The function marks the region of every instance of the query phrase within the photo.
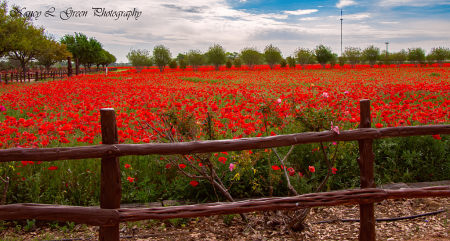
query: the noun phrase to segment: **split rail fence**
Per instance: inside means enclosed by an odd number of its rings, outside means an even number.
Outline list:
[[[65,78],[69,76],[68,70],[59,70],[57,71],[43,71],[45,72],[38,71],[20,72],[0,73],[0,79],[4,81],[7,85],[9,81],[10,82],[31,82],[31,80],[36,81],[44,80],[49,79],[55,80],[56,79],[61,79]],[[101,72],[105,72],[107,68],[99,68],[98,71],[95,67],[94,69],[79,69],[79,73],[75,73],[76,75],[80,74],[84,74]],[[107,71],[114,71],[118,69],[109,67]]]
[[[322,206],[332,206],[360,204],[360,227],[359,240],[368,241],[374,241],[376,237],[374,211],[374,203],[387,199],[436,197],[450,197],[450,186],[411,189],[389,190],[377,189],[373,177],[374,154],[373,149],[373,139],[425,135],[450,134],[450,125],[411,126],[405,127],[394,127],[377,129],[371,128],[370,100],[360,100],[360,125],[358,129],[346,131],[341,131],[339,135],[333,131],[328,131],[316,133],[303,133],[265,137],[228,140],[206,141],[178,143],[146,144],[118,144],[116,119],[114,109],[108,108],[100,110],[101,114],[102,145],[59,148],[17,148],[0,150],[0,162],[23,161],[50,161],[74,159],[101,158],[101,186],[100,209],[84,207],[37,204],[13,204],[0,206],[0,220],[7,220],[30,219],[68,221],[100,226],[99,239],[107,241],[119,240],[119,223],[122,222],[152,219],[161,220],[177,218],[188,218],[215,215],[234,214],[258,211],[281,210],[297,210],[303,208]],[[121,196],[121,180],[119,162],[119,156],[136,155],[147,155],[156,154],[161,155],[186,154],[260,149],[311,143],[345,141],[353,141],[358,140],[360,156],[358,160],[360,171],[361,189],[355,190],[345,190],[308,194],[290,197],[267,198],[237,202],[204,204],[140,209],[126,209],[120,208]]]

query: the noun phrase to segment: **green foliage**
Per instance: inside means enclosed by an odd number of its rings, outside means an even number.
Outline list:
[[[238,58],[239,54],[240,53],[235,52],[231,53],[230,52],[226,52],[226,58],[230,60],[234,60],[234,59]]]
[[[358,47],[345,47],[345,49],[343,53],[343,56],[349,61],[352,68],[355,68],[356,65],[360,60],[362,56],[362,53],[360,48]]]
[[[176,58],[177,62],[178,61],[182,59],[185,59],[186,57],[186,55],[181,53],[179,53]]]
[[[107,51],[102,49],[100,57],[97,59],[96,59],[95,63],[97,66],[97,70],[101,64],[104,68],[105,67],[112,63],[116,62],[116,60],[117,60],[115,56],[111,54]]]
[[[240,68],[242,64],[241,65],[241,61],[240,58],[235,58],[233,61],[233,66],[234,64],[235,68]]]
[[[425,61],[425,52],[422,48],[418,47],[416,48],[412,47],[414,48],[408,48],[408,61],[409,61],[415,65],[417,68],[417,66]]]
[[[449,48],[439,47],[434,47],[432,49],[427,57],[427,59],[434,60],[438,63],[440,67],[442,67],[445,60],[450,58],[450,50]]]
[[[215,44],[210,46],[206,54],[207,54],[208,62],[214,66],[215,70],[219,70],[221,65],[225,64],[227,60],[226,57],[226,51],[222,46],[218,44]]]
[[[314,52],[306,48],[298,48],[294,53],[294,57],[297,62],[297,63],[301,65],[302,69],[304,69],[306,68],[308,64],[310,64],[314,63]]]
[[[182,70],[186,69],[187,65],[185,60],[184,59],[180,59],[179,62],[180,69],[184,69]]]
[[[30,232],[34,230],[35,228],[35,224],[36,220],[32,219],[34,220],[28,220],[27,218],[26,223],[27,224],[23,227],[26,232]]]
[[[169,64],[169,68],[172,69],[176,69],[178,65],[177,61],[176,60],[172,60]]]
[[[143,50],[137,49],[131,49],[127,56],[126,56],[129,62],[130,62],[132,66],[136,67],[138,73],[139,72],[140,72],[144,66],[151,66],[154,64],[153,63],[152,59],[148,50],[144,49]]]
[[[380,50],[379,48],[374,46],[375,45],[370,45],[364,49],[362,53],[362,57],[369,62],[370,67],[372,68],[379,59],[380,57]]]
[[[194,71],[198,71],[198,70],[206,61],[206,59],[203,53],[199,50],[189,50],[187,54],[186,55],[186,59],[187,61]]]
[[[408,53],[403,49],[398,52],[394,53],[393,52],[390,56],[391,59],[397,66],[398,67],[406,61],[408,57]]]
[[[44,46],[42,46],[43,50],[43,54],[37,58],[38,60],[38,64],[40,65],[44,65],[47,71],[50,71],[50,67],[54,64],[58,62],[60,62],[64,60],[67,60],[67,57],[72,57],[72,55],[67,49],[66,45],[57,42],[52,38],[50,38],[48,43]]]
[[[335,53],[333,53],[333,57],[330,61],[330,67],[333,68],[334,68],[336,63],[338,60],[338,55]]]
[[[280,66],[281,68],[285,68],[287,65],[286,59],[282,59],[280,62]]]
[[[265,61],[269,64],[270,68],[273,69],[274,65],[278,63],[283,59],[281,55],[281,50],[277,47],[273,46],[271,43],[270,45],[266,46],[264,50],[263,56]]]
[[[254,67],[262,62],[262,56],[260,52],[255,48],[257,47],[245,47],[245,48],[241,50],[240,57],[245,64],[246,64],[249,69],[254,69]]]
[[[227,69],[231,69],[232,65],[233,65],[230,59],[228,59],[228,61],[226,63],[226,67]]]
[[[346,60],[347,60],[345,56],[342,56],[338,57],[338,63],[342,68],[345,64]]]
[[[66,35],[61,38],[60,42],[66,45],[68,50],[72,55],[74,59],[78,58],[79,63],[85,67],[89,68],[95,63],[97,59],[101,57],[102,44],[92,37],[88,39],[87,36],[81,33],[75,33],[75,35]]]
[[[333,55],[332,51],[330,47],[327,47],[321,44],[314,49],[314,51],[316,59],[322,66],[322,68],[325,68],[326,63],[333,59]]]
[[[156,45],[153,50],[153,59],[155,63],[155,65],[159,67],[160,72],[163,72],[167,64],[168,65],[170,63],[171,59],[172,59],[170,50],[166,47],[163,45]]]
[[[236,215],[237,214],[232,214],[228,215],[222,215],[223,221],[224,224],[226,225],[230,225],[232,220],[233,220]]]
[[[286,58],[286,61],[289,67],[291,68],[295,68],[296,65],[295,60],[294,58],[289,56],[289,57]]]

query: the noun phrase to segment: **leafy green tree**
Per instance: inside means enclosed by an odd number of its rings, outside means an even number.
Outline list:
[[[22,69],[25,73],[26,70],[26,66],[30,61],[38,58],[45,53],[45,49],[47,49],[50,42],[49,38],[44,35],[44,28],[37,28],[33,25],[27,24],[19,32],[14,32],[15,40],[10,43],[12,51],[8,52],[8,58],[20,61]]]
[[[409,61],[415,65],[417,67],[419,64],[424,62],[425,60],[425,52],[422,48],[418,47],[416,48],[412,47],[414,48],[408,48],[408,61]]]
[[[206,62],[206,58],[203,53],[199,50],[198,49],[196,50],[189,50],[186,55],[186,59],[189,65],[192,67],[194,71],[198,71],[199,68]]]
[[[348,61],[349,61],[352,68],[355,68],[356,65],[360,60],[362,56],[362,53],[360,48],[358,47],[345,47],[343,54]]]
[[[226,63],[226,67],[227,69],[231,69],[232,65],[232,63],[230,59],[228,59]]]
[[[406,51],[406,50],[403,49],[398,52],[390,54],[391,58],[391,59],[399,68],[401,64],[402,64],[407,60],[408,54]]]
[[[267,46],[266,46],[264,50],[263,56],[265,61],[269,64],[270,68],[273,69],[275,65],[276,64],[280,62],[283,59],[281,55],[281,50],[277,47],[276,47],[271,44]]]
[[[375,65],[378,60],[379,62],[380,56],[380,50],[379,48],[374,46],[375,45],[370,45],[363,50],[362,55],[364,59],[368,61],[371,68]]]
[[[85,35],[81,33],[75,33],[75,35],[66,35],[61,38],[60,42],[66,45],[69,52],[71,52],[74,59],[78,58],[79,63],[85,67],[89,68],[95,63],[98,58],[101,58],[102,44],[93,37],[89,38]]]
[[[13,5],[13,6],[10,12],[6,1],[1,1],[0,4],[0,58],[6,55],[10,52],[20,50],[16,48],[20,46],[14,43],[17,41],[21,41],[21,36],[32,27],[31,20],[20,15],[13,9],[20,9],[20,6]]]
[[[107,57],[106,60],[101,63],[103,67],[107,67],[110,64],[112,64],[116,62],[117,60],[117,58],[113,55],[107,51],[105,49],[105,53]]]
[[[215,44],[210,46],[206,54],[208,59],[208,62],[214,66],[215,70],[219,70],[221,65],[225,64],[227,60],[226,57],[226,52],[224,48],[220,45],[219,44]]]
[[[286,57],[286,61],[289,67],[291,68],[295,68],[296,66],[295,58],[290,56],[288,57]]]
[[[155,65],[157,65],[161,73],[162,72],[163,72],[165,68],[165,66],[169,64],[171,60],[172,59],[170,50],[166,47],[163,45],[158,45],[154,47],[153,52],[153,59],[155,63]]]
[[[382,50],[381,53],[380,58],[382,62],[382,64],[387,65],[385,66],[390,66],[392,62],[392,54],[388,53],[386,55],[386,50]]]
[[[151,57],[149,51],[145,49],[141,50],[139,49],[133,50],[135,49],[131,49],[127,56],[126,56],[131,65],[135,67],[138,73],[142,71],[143,67],[148,66],[152,66],[153,62]]]
[[[324,45],[320,44],[314,50],[315,55],[316,59],[322,66],[322,68],[325,68],[326,63],[333,59],[333,55],[332,51],[330,47],[322,46]]]
[[[428,58],[431,58],[437,62],[440,67],[442,67],[445,60],[445,59],[450,58],[450,50],[449,48],[439,47],[434,47],[430,52],[429,56],[431,56]]]
[[[301,69],[305,69],[308,65],[309,64],[314,62],[314,52],[306,48],[298,48],[294,53],[295,60],[296,60],[299,65],[303,68]]]
[[[54,64],[68,59],[66,58],[72,56],[70,52],[68,52],[65,44],[62,44],[56,41],[52,38],[50,38],[48,44],[44,47],[43,52],[43,54],[39,57],[37,58],[39,66],[40,65],[41,65],[45,66],[46,70],[50,72],[50,67]]]
[[[184,59],[180,59],[179,62],[180,69],[181,69],[185,70],[187,66],[186,61]]]
[[[239,56],[239,53],[235,52],[231,53],[232,52],[226,52],[226,58],[232,60],[233,60]]]
[[[185,59],[186,55],[181,53],[179,53],[176,58],[177,61],[182,60],[180,59]]]
[[[347,59],[345,56],[341,56],[339,57],[338,58],[338,63],[342,68],[344,66]]]
[[[282,59],[280,63],[280,67],[283,68],[285,68],[287,65],[286,59]]]
[[[238,57],[233,60],[233,64],[235,67],[236,68],[240,68],[242,64],[240,58]]]
[[[333,68],[334,68],[336,64],[338,61],[338,55],[337,53],[333,53],[333,57],[332,58],[329,62],[330,62],[330,67]]]
[[[177,61],[175,59],[173,60],[169,63],[169,68],[172,69],[176,69],[178,65]]]
[[[241,50],[240,57],[245,64],[246,64],[249,69],[254,69],[254,67],[262,62],[262,56],[260,52],[255,48],[257,47],[245,47],[245,48]]]

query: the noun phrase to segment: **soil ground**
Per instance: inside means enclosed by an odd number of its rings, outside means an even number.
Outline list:
[[[343,222],[344,219],[359,219],[359,205],[323,207],[312,208],[307,221],[307,228],[302,232],[293,232],[288,229],[279,213],[269,212],[265,220],[262,212],[248,213],[249,223],[242,222],[239,215],[215,216],[190,219],[181,219],[160,221],[150,220],[135,222],[121,223],[120,230],[121,240],[258,240],[358,240],[359,222]],[[414,241],[433,240],[437,241],[450,240],[450,198],[422,198],[420,199],[409,199],[387,200],[375,204],[375,218],[389,218],[410,216],[443,210],[447,210],[438,214],[403,220],[386,222],[381,221],[376,223],[377,240],[397,240]],[[23,221],[5,221],[0,224],[0,240],[98,240],[98,227],[81,224],[68,225],[64,223],[37,221],[34,225]],[[383,188],[391,189],[443,185],[448,185],[450,182],[438,182],[440,183],[398,184],[383,185]],[[329,223],[314,223],[325,220],[330,221]]]

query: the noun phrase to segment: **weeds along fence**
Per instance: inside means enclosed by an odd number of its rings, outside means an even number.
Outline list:
[[[50,79],[54,80],[57,79],[62,79],[68,77],[69,74],[67,70],[60,70],[56,71],[51,71],[45,72],[40,71],[18,72],[0,73],[0,79],[6,83],[11,82],[25,82],[38,81]],[[101,72],[105,72],[107,68],[98,68],[100,69],[94,68],[96,69],[79,69],[79,73],[74,73],[74,75],[83,74],[96,73]],[[108,71],[113,71],[117,70],[117,68],[108,68]]]
[[[370,241],[376,239],[374,211],[374,203],[387,199],[437,197],[450,197],[450,186],[445,186],[426,188],[391,190],[377,189],[374,182],[373,175],[374,154],[372,149],[374,139],[423,135],[450,134],[450,125],[440,125],[397,127],[375,129],[371,128],[370,100],[360,100],[360,126],[357,130],[341,131],[339,135],[333,131],[328,131],[316,133],[303,133],[265,137],[228,140],[206,141],[178,143],[146,144],[118,144],[116,119],[114,109],[109,108],[100,110],[101,114],[102,145],[59,148],[17,148],[0,150],[0,162],[23,161],[51,161],[73,159],[101,158],[101,184],[100,209],[84,207],[37,204],[13,204],[0,206],[0,220],[30,219],[68,221],[100,226],[99,240],[119,240],[119,223],[122,222],[152,219],[161,220],[177,218],[189,218],[214,215],[235,214],[257,211],[282,210],[296,210],[304,208],[320,206],[332,206],[360,204],[360,229],[359,240]],[[361,190],[344,190],[301,195],[300,196],[268,198],[228,203],[217,203],[141,209],[126,209],[120,208],[121,196],[121,184],[119,160],[119,156],[157,154],[162,155],[204,153],[268,148],[311,143],[358,140],[360,156],[357,161],[360,167]]]

